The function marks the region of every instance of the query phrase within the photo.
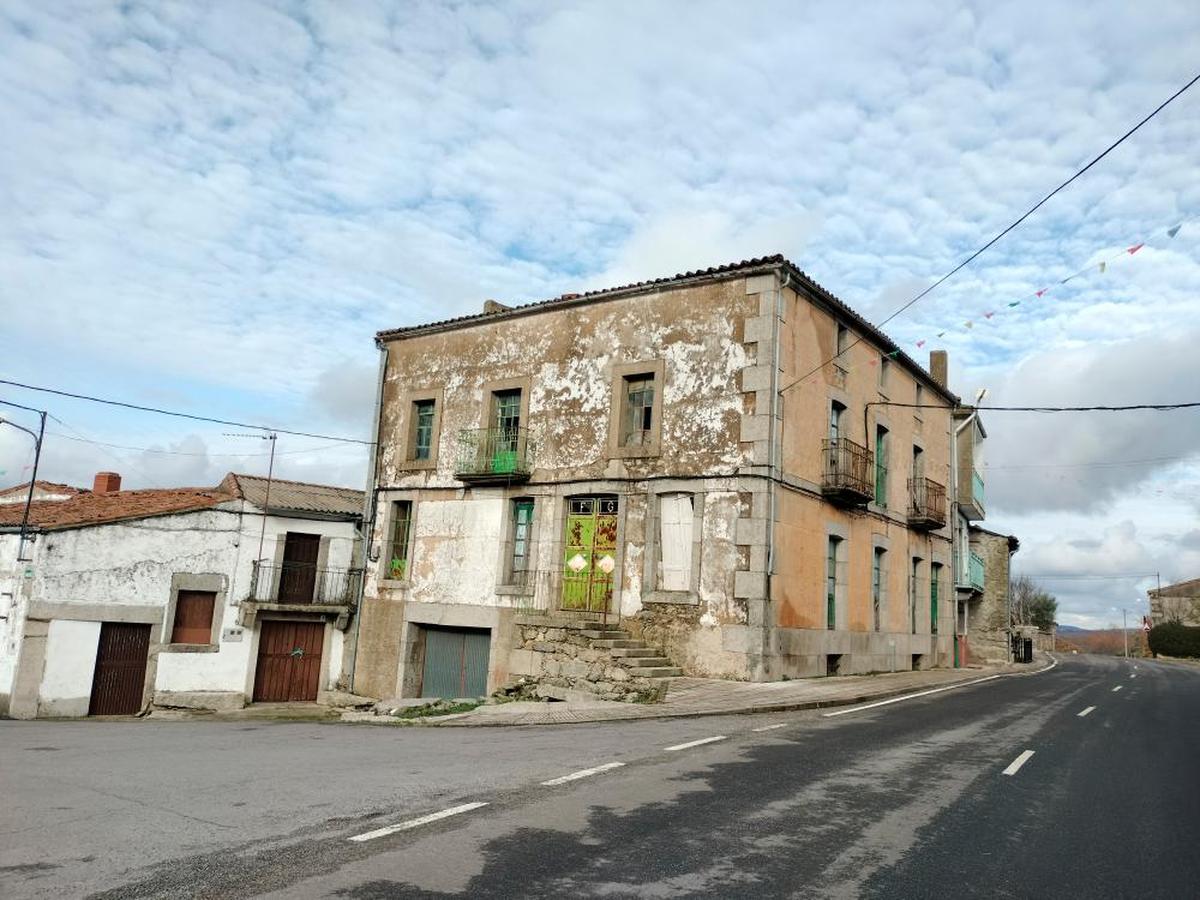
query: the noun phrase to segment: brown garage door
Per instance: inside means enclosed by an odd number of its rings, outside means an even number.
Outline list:
[[[263,702],[310,701],[317,699],[324,632],[324,622],[295,622],[264,620],[261,627],[253,700]]]
[[[142,705],[146,673],[151,626],[147,624],[114,623],[104,622],[101,626],[88,715],[132,715],[138,713]]]

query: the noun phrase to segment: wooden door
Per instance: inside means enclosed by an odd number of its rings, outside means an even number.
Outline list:
[[[264,620],[261,625],[253,698],[257,702],[314,701],[318,693],[325,623]]]
[[[104,622],[101,626],[88,715],[133,715],[140,711],[144,692],[151,626],[147,624],[116,623]]]
[[[279,603],[311,603],[314,599],[314,590],[316,582],[316,569],[321,535],[295,532],[286,532],[282,568],[280,575]]]
[[[490,651],[490,631],[486,629],[425,628],[425,653],[421,696],[448,699],[486,696],[487,680]]]

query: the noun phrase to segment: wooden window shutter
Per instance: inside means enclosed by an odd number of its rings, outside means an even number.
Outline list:
[[[661,586],[664,591],[686,591],[690,588],[693,514],[693,497],[687,494],[665,494],[660,497],[660,535],[662,566],[661,575]]]
[[[201,591],[181,591],[177,598],[171,640],[172,644],[211,644],[213,619],[216,596],[215,592]]]

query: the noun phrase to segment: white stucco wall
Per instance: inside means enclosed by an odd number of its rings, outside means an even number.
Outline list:
[[[420,502],[416,507],[412,556],[412,599],[424,602],[475,605],[496,605],[497,570],[506,524],[507,502],[503,497],[491,497]]]
[[[38,701],[39,715],[86,715],[101,621],[123,607],[148,607],[136,620],[153,620],[152,649],[159,645],[154,687],[156,692],[230,692],[250,696],[257,643],[253,630],[238,627],[239,603],[249,595],[263,520],[251,506],[243,516],[239,500],[222,508],[51,532],[40,536],[32,546],[33,562],[15,566],[16,536],[0,534],[0,660],[0,695],[12,693],[27,609],[51,613]],[[168,647],[168,609],[172,594],[172,576],[200,575],[218,579],[224,590],[219,641],[215,650],[181,652]],[[324,548],[321,566],[344,569],[353,566],[356,534],[354,523],[267,516],[262,557],[269,562],[281,556],[284,536],[289,531],[322,535]],[[327,659],[323,659],[321,689],[331,689],[341,674],[345,635],[333,628]],[[227,630],[240,634],[240,639],[227,639]],[[79,607],[78,619],[73,616],[71,607]]]
[[[101,622],[65,620],[52,620],[49,626],[46,648],[46,657],[39,689],[38,716],[82,716],[88,714]]]

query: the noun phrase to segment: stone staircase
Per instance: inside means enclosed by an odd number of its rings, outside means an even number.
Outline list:
[[[655,647],[639,639],[633,639],[629,633],[616,626],[596,625],[579,632],[583,637],[588,638],[593,649],[605,651],[610,655],[614,663],[627,670],[631,676],[652,679],[668,679],[682,676],[682,670],[676,666]]]

